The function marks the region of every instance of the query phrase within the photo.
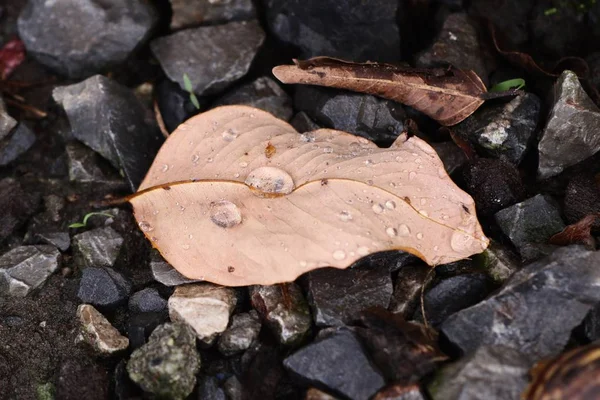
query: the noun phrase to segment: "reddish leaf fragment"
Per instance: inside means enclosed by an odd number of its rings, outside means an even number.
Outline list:
[[[25,47],[22,41],[18,39],[13,39],[5,44],[0,50],[0,79],[5,80],[25,59]]]
[[[591,234],[591,229],[596,220],[600,215],[598,214],[590,214],[577,222],[568,226],[562,231],[554,235],[549,239],[549,243],[556,245],[563,246],[574,244],[583,244],[592,248],[594,244],[594,239]]]

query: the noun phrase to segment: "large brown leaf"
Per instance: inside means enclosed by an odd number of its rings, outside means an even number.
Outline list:
[[[198,115],[180,126],[165,142],[137,193],[130,198],[140,227],[167,260],[187,277],[233,286],[275,283],[294,280],[298,275],[319,267],[329,266],[344,268],[363,256],[376,251],[400,249],[414,253],[432,265],[454,261],[482,251],[488,243],[477,221],[473,200],[452,183],[433,149],[421,139],[400,137],[390,149],[381,149],[364,139],[340,131],[320,130],[300,135],[288,124],[263,111],[245,106],[225,106]]]
[[[317,57],[303,61],[294,60],[295,65],[284,65],[275,67],[272,72],[281,82],[291,84],[298,83],[340,88],[375,95],[411,106],[446,126],[455,125],[471,115],[484,101],[486,87],[474,71],[465,71],[452,67],[445,69],[417,69],[377,63],[355,63],[324,57]]]

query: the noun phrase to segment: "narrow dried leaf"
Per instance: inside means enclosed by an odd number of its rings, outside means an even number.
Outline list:
[[[598,214],[591,214],[583,218],[577,222],[568,226],[560,232],[554,235],[549,239],[549,243],[556,245],[563,246],[574,244],[582,244],[593,247],[594,239],[591,233],[591,229],[596,220],[600,217]]]
[[[22,41],[18,39],[13,39],[6,43],[0,50],[0,79],[3,80],[7,78],[25,59],[25,47]]]
[[[450,180],[434,150],[419,138],[400,137],[390,149],[381,149],[367,140],[340,131],[320,130],[300,135],[288,124],[263,111],[245,106],[225,106],[193,117],[173,132],[160,150],[138,193],[130,198],[139,226],[167,260],[185,276],[227,285],[271,284],[293,280],[302,273],[324,266],[345,268],[361,257],[376,251],[399,249],[411,252],[433,265],[454,261],[482,251],[488,243],[477,221],[473,200]]]
[[[295,61],[295,65],[284,65],[275,67],[272,72],[281,82],[291,84],[298,83],[340,88],[375,95],[411,106],[446,126],[455,125],[469,116],[484,102],[485,86],[475,72],[462,70],[452,67],[445,69],[417,69],[377,63],[353,63],[326,57],[318,57],[303,61]]]

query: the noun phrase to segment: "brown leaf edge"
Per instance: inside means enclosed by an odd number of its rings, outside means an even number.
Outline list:
[[[560,232],[554,235],[549,239],[549,243],[554,245],[565,246],[572,244],[583,244],[589,247],[594,247],[594,239],[591,233],[591,229],[596,220],[600,217],[600,213],[595,213],[586,216],[577,222],[568,226]]]

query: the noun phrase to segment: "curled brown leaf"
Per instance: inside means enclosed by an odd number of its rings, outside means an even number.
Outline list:
[[[593,225],[600,216],[599,214],[591,214],[586,216],[577,222],[568,226],[560,232],[554,235],[549,239],[549,243],[555,245],[564,246],[572,244],[583,244],[589,247],[593,247],[594,243],[594,239],[590,232]]]

